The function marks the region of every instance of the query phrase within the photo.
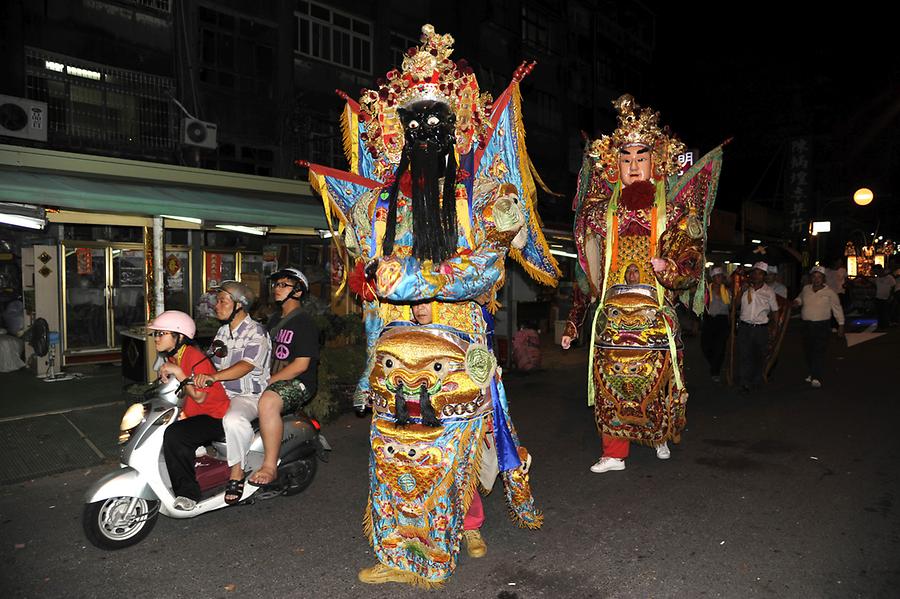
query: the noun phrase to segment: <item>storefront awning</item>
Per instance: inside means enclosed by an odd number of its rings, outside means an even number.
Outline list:
[[[264,226],[327,228],[320,202],[310,194],[308,186],[301,182],[115,159],[87,156],[27,148],[15,148],[15,156],[10,152],[0,152],[10,159],[0,161],[0,202],[14,202],[88,212],[142,216],[170,215],[197,218],[208,222]],[[2,146],[2,150],[13,149],[9,146]]]

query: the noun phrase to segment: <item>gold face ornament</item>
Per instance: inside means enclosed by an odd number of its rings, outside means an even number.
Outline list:
[[[667,348],[668,344],[664,316],[655,299],[649,294],[630,292],[631,293],[612,294],[607,300],[597,327],[597,341],[600,345],[615,347],[652,347]]]
[[[414,418],[417,409],[424,419],[429,408],[437,418],[454,417],[474,417],[483,415],[490,406],[480,386],[466,370],[467,344],[450,338],[427,326],[412,326],[389,330],[375,345],[375,363],[370,376],[371,387],[375,395],[374,408],[376,412],[393,414],[399,421],[405,404],[411,408],[410,413]]]

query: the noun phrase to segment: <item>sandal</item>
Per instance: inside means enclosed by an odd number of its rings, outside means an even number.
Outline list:
[[[226,487],[224,499],[226,504],[231,505],[237,504],[241,499],[244,489],[244,481],[240,480],[230,479]]]

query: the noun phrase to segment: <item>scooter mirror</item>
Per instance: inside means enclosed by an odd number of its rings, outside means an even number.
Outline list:
[[[223,341],[219,340],[214,340],[210,346],[209,353],[219,358],[223,358],[227,355],[228,351],[227,347]]]

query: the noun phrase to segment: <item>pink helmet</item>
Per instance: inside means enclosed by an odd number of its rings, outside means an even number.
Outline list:
[[[183,312],[174,310],[169,310],[163,312],[150,323],[147,328],[151,330],[169,331],[183,334],[187,338],[193,339],[196,331],[196,326],[192,318],[187,314]]]

